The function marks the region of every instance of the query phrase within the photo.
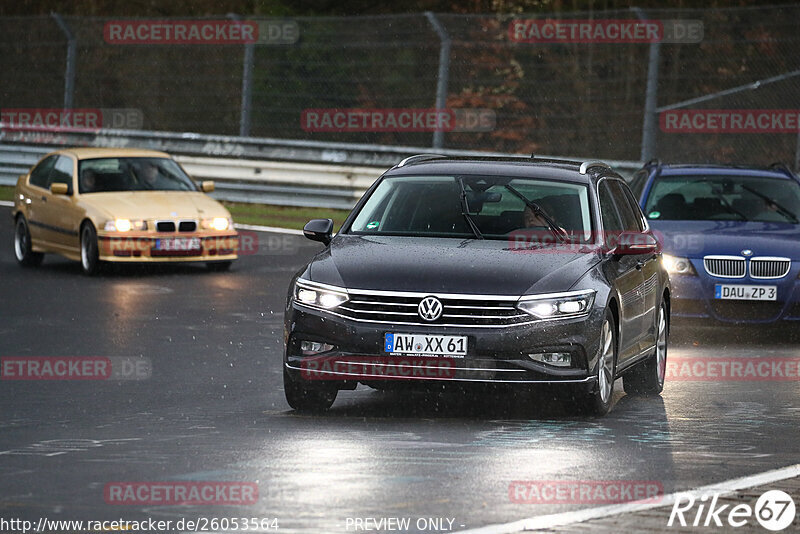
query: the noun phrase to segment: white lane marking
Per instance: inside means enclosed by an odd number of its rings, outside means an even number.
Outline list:
[[[673,505],[678,496],[688,494],[697,499],[706,493],[716,492],[723,495],[733,493],[737,491],[800,476],[800,464],[794,464],[783,468],[726,481],[690,490],[675,492],[664,496],[659,502],[640,501],[596,507],[575,511],[532,517],[509,523],[491,525],[459,532],[473,534],[504,534],[558,527],[622,514],[631,513]]]
[[[257,225],[239,224],[234,224],[235,228],[240,229],[264,232],[281,233],[285,234],[298,235],[304,235],[302,230],[291,229],[285,228],[266,226]]]
[[[0,201],[0,206],[7,207],[12,207],[14,206],[14,202],[12,201]]]

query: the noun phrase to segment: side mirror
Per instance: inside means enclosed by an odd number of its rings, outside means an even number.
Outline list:
[[[52,183],[50,186],[50,192],[55,195],[67,195],[69,191],[69,186],[64,183]]]
[[[215,189],[215,182],[213,181],[203,181],[200,187],[201,191],[205,192],[206,193],[210,193],[214,191]]]
[[[304,226],[303,233],[308,239],[321,242],[327,245],[331,242],[333,227],[333,221],[330,219],[312,219]]]
[[[618,255],[654,254],[660,250],[660,244],[656,238],[649,232],[623,232],[619,235],[616,247],[611,250],[611,253]]]

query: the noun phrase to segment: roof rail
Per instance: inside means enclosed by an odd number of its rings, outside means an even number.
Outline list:
[[[609,165],[603,162],[599,161],[586,161],[581,164],[579,172],[583,175],[587,174],[588,169],[592,167],[603,167],[608,169],[612,169]]]
[[[789,166],[782,162],[775,162],[769,165],[769,169],[774,169],[782,171],[786,174],[792,179],[795,175]]]
[[[402,167],[410,163],[412,163],[432,159],[444,158],[447,156],[436,154],[418,154],[407,157],[400,162],[396,167]]]

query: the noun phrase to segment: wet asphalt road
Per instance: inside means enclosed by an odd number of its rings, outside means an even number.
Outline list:
[[[12,228],[8,207],[0,210],[0,356],[95,356],[148,359],[153,364],[150,379],[90,381],[0,381],[0,519],[172,519],[206,517],[278,518],[281,532],[347,532],[347,518],[392,517],[449,518],[455,531],[586,506],[518,504],[509,499],[509,484],[516,480],[651,480],[660,482],[667,493],[794,464],[800,456],[798,382],[668,381],[663,397],[646,399],[625,396],[618,381],[617,403],[608,417],[596,419],[573,416],[547,395],[526,396],[504,393],[397,394],[364,389],[341,393],[332,410],[326,415],[297,415],[284,402],[281,377],[282,313],[288,280],[321,246],[299,237],[260,233],[261,253],[242,258],[229,273],[210,273],[200,266],[121,268],[94,279],[82,277],[78,264],[49,255],[39,269],[18,268],[12,254]],[[251,506],[115,506],[104,502],[104,486],[111,481],[244,481],[258,484],[259,500]],[[786,357],[799,354],[797,341],[768,331],[675,326],[670,356],[719,356]]]

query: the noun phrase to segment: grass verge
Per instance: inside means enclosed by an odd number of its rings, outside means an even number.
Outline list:
[[[0,200],[9,201],[13,200],[14,187],[10,186],[0,186]]]

